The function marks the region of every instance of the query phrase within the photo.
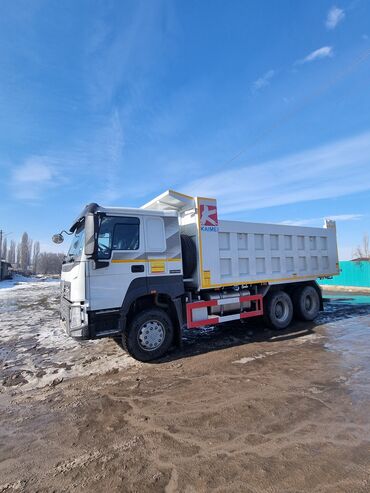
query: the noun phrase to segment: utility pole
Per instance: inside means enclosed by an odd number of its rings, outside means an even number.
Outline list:
[[[3,270],[2,268],[2,264],[1,259],[2,261],[2,246],[3,234],[3,230],[0,230],[0,282],[2,279],[2,274]]]
[[[12,233],[7,233],[5,234],[3,230],[0,229],[0,282],[2,279],[2,275],[3,271],[1,263],[2,257],[2,256],[3,238]]]

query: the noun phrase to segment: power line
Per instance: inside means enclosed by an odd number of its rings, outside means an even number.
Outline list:
[[[275,129],[279,127],[291,119],[309,103],[325,92],[337,82],[350,73],[370,56],[370,50],[366,50],[357,58],[326,83],[323,84],[317,89],[303,99],[296,107],[275,121],[256,136],[245,149],[239,151],[231,158],[223,163],[222,166],[227,165],[238,159],[241,155],[245,154],[248,150],[259,142],[263,138]]]
[[[2,264],[2,250],[3,234],[3,230],[0,230],[0,282],[2,279],[2,275],[3,271]]]

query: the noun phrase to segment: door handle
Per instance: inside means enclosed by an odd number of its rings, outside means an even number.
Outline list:
[[[131,272],[136,273],[140,272],[144,272],[144,265],[140,264],[141,265],[132,265],[131,268]]]

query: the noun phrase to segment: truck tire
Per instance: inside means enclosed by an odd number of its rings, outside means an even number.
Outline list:
[[[131,322],[122,335],[122,343],[125,350],[135,359],[144,362],[154,360],[164,355],[168,350],[172,344],[174,333],[173,325],[171,320],[167,313],[163,310],[155,308],[148,308],[134,316]]]
[[[272,328],[279,330],[285,329],[291,322],[293,317],[293,304],[291,299],[289,295],[284,291],[271,291],[266,297],[265,305],[264,310],[264,317],[266,324]]]
[[[296,288],[292,295],[294,310],[294,314],[298,319],[306,321],[311,321],[315,319],[318,314],[320,310],[320,299],[319,295],[314,287],[309,285],[307,285]]]
[[[184,278],[191,278],[196,266],[196,247],[191,237],[183,234],[181,237],[182,262],[183,264],[183,274]]]

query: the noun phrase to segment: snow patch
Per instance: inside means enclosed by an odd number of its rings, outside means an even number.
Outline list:
[[[50,282],[60,284],[60,279],[50,278],[46,276],[38,277],[32,276],[34,277],[28,277],[16,274],[18,275],[14,275],[12,279],[5,280],[0,282],[0,289],[2,290],[17,289],[21,289],[27,287],[31,283]]]
[[[0,290],[0,339],[2,343],[0,350],[0,366],[1,370],[0,385],[0,392],[7,388],[24,390],[58,384],[66,379],[121,370],[139,364],[125,353],[120,345],[111,339],[78,342],[67,335],[60,324],[59,313],[60,298],[59,281],[34,280],[23,282],[12,287]]]
[[[239,360],[233,361],[233,363],[240,364],[245,364],[255,360],[264,358],[270,355],[277,354],[274,352],[265,352],[267,353],[259,354],[254,356],[248,357],[244,357]]]

